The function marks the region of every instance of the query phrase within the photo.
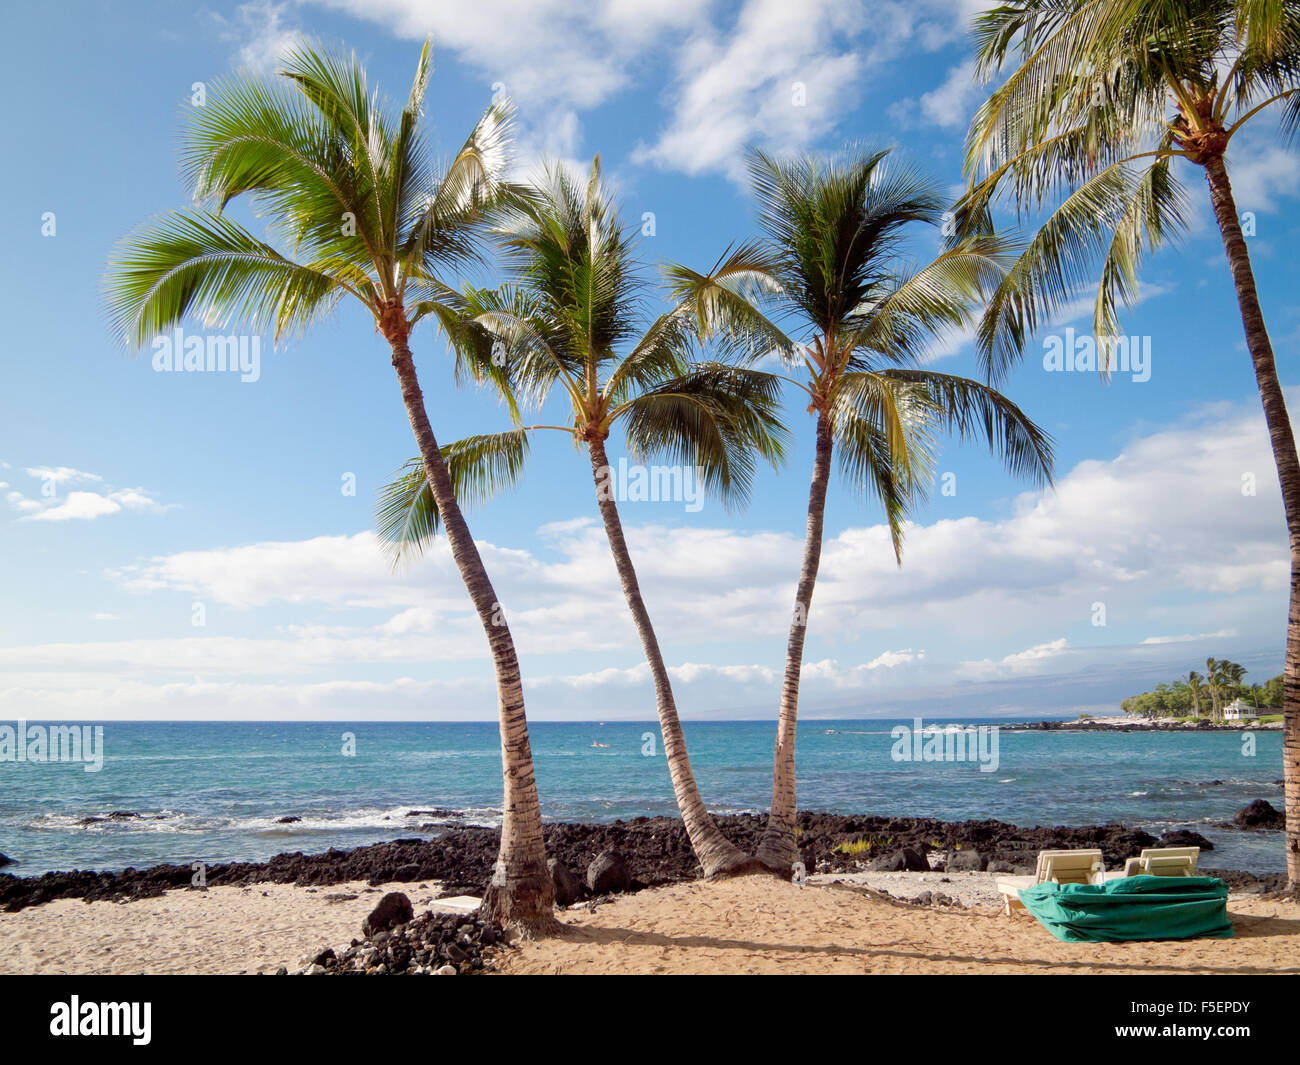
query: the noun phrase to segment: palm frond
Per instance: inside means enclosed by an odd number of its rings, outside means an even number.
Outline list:
[[[926,401],[923,408],[933,422],[964,441],[980,437],[1013,476],[1022,477],[1037,486],[1052,484],[1053,446],[1051,437],[1023,413],[1015,403],[990,386],[964,377],[912,369],[888,369],[880,372],[880,376],[925,391]]]
[[[276,337],[305,328],[331,311],[345,290],[338,279],[310,264],[293,263],[226,216],[200,211],[166,213],[147,223],[119,244],[106,267],[104,286],[107,313],[120,341],[131,347],[140,347],[190,315],[212,328],[237,322],[256,331],[272,329]]]
[[[423,462],[417,458],[408,461],[378,493],[375,512],[376,528],[381,547],[395,565],[405,558],[422,554],[436,537],[440,518]],[[444,446],[440,449],[452,480],[457,502],[463,505],[473,505],[489,500],[502,490],[515,484],[522,474],[528,448],[527,430],[518,429],[499,433],[470,436]]]
[[[621,422],[632,454],[638,458],[663,457],[678,465],[698,468],[705,490],[730,507],[747,501],[752,484],[756,454],[775,466],[783,458],[786,432],[779,419],[780,380],[771,374],[721,363],[700,363],[685,374],[635,396],[611,413],[611,421]]]

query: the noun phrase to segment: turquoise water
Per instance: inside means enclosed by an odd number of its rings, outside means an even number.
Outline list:
[[[20,862],[5,871],[30,876],[52,869],[112,869],[194,861],[260,860],[282,851],[316,851],[426,833],[430,824],[497,824],[501,789],[498,737],[493,723],[105,723],[103,770],[88,773],[78,764],[0,761],[0,850]],[[994,818],[1025,826],[1122,822],[1160,833],[1174,827],[1194,827],[1217,844],[1206,865],[1262,871],[1284,869],[1280,833],[1250,834],[1212,827],[1257,797],[1282,806],[1280,733],[1257,732],[1255,756],[1243,754],[1243,738],[1235,734],[1000,732],[996,772],[980,772],[977,762],[905,762],[892,759],[891,721],[804,721],[797,742],[800,807],[842,813],[933,817],[951,820]],[[551,821],[598,821],[677,813],[656,727],[650,723],[533,723],[531,733],[544,816]],[[768,803],[774,723],[768,722],[685,723],[696,778],[711,809],[720,813],[763,811]],[[83,818],[130,810],[144,818],[82,825]],[[411,809],[455,811],[451,816],[406,816]],[[355,735],[355,757],[342,755],[346,731]],[[300,817],[298,824],[276,824],[284,816]]]

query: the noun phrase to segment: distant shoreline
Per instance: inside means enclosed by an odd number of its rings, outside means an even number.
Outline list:
[[[1256,721],[1215,724],[1203,719],[1193,722],[1180,722],[1176,723],[1145,719],[1102,718],[1083,720],[1064,720],[1058,719],[1009,723],[998,726],[1005,731],[1080,731],[1103,732],[1237,732],[1267,730],[1279,732],[1282,728],[1282,722],[1260,722]]]

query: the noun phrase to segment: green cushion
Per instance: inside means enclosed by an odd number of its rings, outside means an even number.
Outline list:
[[[1201,937],[1230,938],[1234,933],[1226,911],[1227,884],[1213,877],[1178,877],[1139,875],[1114,880],[1098,885],[1041,883],[1018,892],[1024,905],[1060,941],[1118,941],[1183,939]]]

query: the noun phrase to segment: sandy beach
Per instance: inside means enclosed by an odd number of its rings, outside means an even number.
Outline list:
[[[1236,898],[1229,903],[1236,939],[1094,944],[1059,942],[1029,916],[1005,917],[992,907],[948,911],[907,905],[847,887],[811,885],[802,888],[770,879],[749,877],[718,884],[680,884],[627,897],[566,917],[567,930],[560,938],[527,944],[509,954],[505,972],[538,974],[775,974],[808,973],[938,974],[1233,973],[1277,974],[1300,972],[1300,909],[1291,904]]]
[[[205,891],[178,889],[154,898],[126,902],[59,900],[13,913],[0,913],[0,938],[8,947],[0,956],[0,974],[26,973],[96,975],[123,974],[256,974],[300,967],[304,955],[346,944],[360,935],[360,924],[386,890],[404,890],[418,912],[430,908],[439,885],[394,884],[371,887],[363,881],[314,888],[269,883],[246,887],[212,887]]]
[[[1028,915],[1005,918],[987,898],[992,888],[979,873],[949,880],[894,874],[872,882],[895,895],[912,897],[926,889],[969,903],[967,908],[908,905],[840,876],[801,887],[756,876],[720,883],[687,883],[652,889],[561,913],[566,931],[558,938],[524,944],[497,956],[501,971],[518,974],[724,973],[1300,973],[1300,909],[1293,904],[1235,895],[1228,906],[1237,935],[1235,939],[1119,944],[1061,944]],[[62,900],[0,915],[0,937],[9,947],[0,957],[0,973],[161,974],[251,974],[298,968],[306,955],[349,943],[384,890],[404,890],[418,912],[436,906],[437,883],[372,886],[356,882],[315,889],[277,884],[171,891],[159,897],[126,902]]]

